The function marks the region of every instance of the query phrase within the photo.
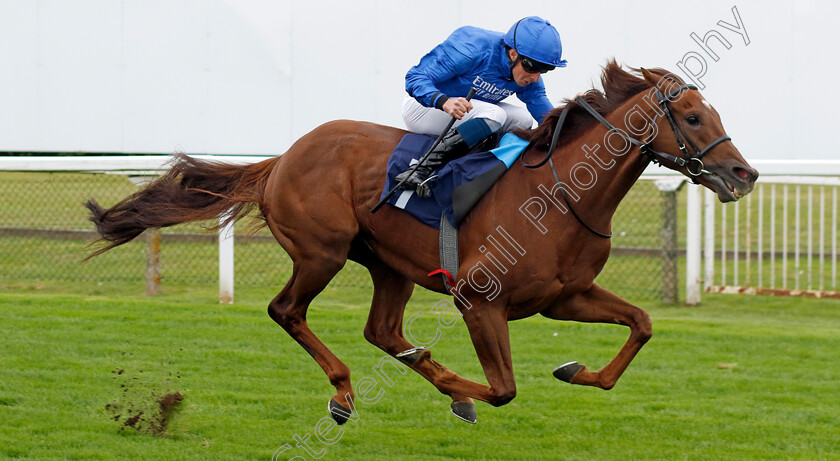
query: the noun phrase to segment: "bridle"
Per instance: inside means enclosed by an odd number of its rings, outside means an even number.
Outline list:
[[[715,174],[705,169],[702,158],[718,145],[732,139],[727,135],[720,136],[702,149],[698,149],[677,122],[668,104],[684,91],[691,90],[699,90],[695,85],[683,85],[668,92],[667,96],[658,89],[654,88],[658,103],[673,132],[678,146],[682,154],[682,158],[663,152],[657,151],[651,147],[655,137],[653,132],[656,118],[660,116],[658,111],[651,122],[651,133],[646,144],[629,136],[624,132],[616,128],[594,109],[580,95],[573,100],[600,123],[629,143],[639,148],[641,154],[647,157],[651,162],[661,165],[663,161],[675,164],[679,167],[684,167],[694,183],[698,183],[697,176]],[[611,238],[611,234],[605,234],[595,230],[585,223],[575,212],[570,203],[554,166],[552,155],[558,141],[561,129],[571,106],[567,104],[558,118],[552,137],[548,152],[545,158],[536,164],[525,164],[521,157],[520,158],[526,168],[537,168],[548,163],[559,188],[562,196],[572,214],[582,226],[594,234],[602,238]],[[686,143],[694,150],[694,156],[689,150]],[[691,165],[697,165],[694,170]]]
[[[687,173],[692,177],[692,181],[696,184],[698,176],[703,175],[714,174],[704,169],[702,158],[718,145],[726,141],[732,141],[729,135],[723,135],[713,141],[701,150],[691,140],[677,122],[670,109],[669,102],[673,100],[681,93],[688,90],[699,90],[695,85],[683,85],[669,92],[667,97],[656,88],[655,92],[658,102],[671,128],[683,157],[679,158],[666,153],[653,150],[650,146],[654,139],[640,146],[641,153],[651,158],[652,162],[660,164],[662,159],[669,161],[681,167],[685,167]],[[686,142],[694,151],[693,157],[686,146]],[[698,166],[696,170],[691,169],[692,161]],[[651,124],[651,131],[656,120],[657,114]],[[586,111],[592,111],[591,106]]]
[[[647,143],[643,143],[626,135],[623,131],[617,129],[587,103],[582,97],[578,96],[574,101],[603,125],[620,136],[626,141],[640,148],[640,152],[649,158],[654,163],[661,165],[663,160],[674,164],[680,167],[684,167],[695,183],[697,183],[697,177],[703,175],[714,174],[705,169],[702,158],[718,145],[732,139],[727,135],[721,136],[710,143],[701,150],[691,140],[677,122],[670,108],[669,102],[673,101],[681,92],[689,90],[699,90],[695,85],[683,85],[672,90],[665,95],[658,89],[654,89],[657,100],[663,114],[670,126],[682,155],[682,158],[654,150],[651,146],[653,139],[653,127],[661,114],[657,113],[651,123],[651,134]],[[686,143],[694,150],[694,156],[689,150]],[[556,138],[556,128],[552,141]],[[697,165],[694,170],[691,165]]]

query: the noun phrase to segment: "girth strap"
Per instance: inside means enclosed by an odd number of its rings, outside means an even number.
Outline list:
[[[454,282],[447,277],[447,272],[454,279],[457,275],[459,268],[458,234],[457,230],[449,222],[444,213],[441,217],[439,231],[439,248],[441,267],[445,272],[441,272],[445,284],[448,290],[450,290],[455,287],[449,286]]]

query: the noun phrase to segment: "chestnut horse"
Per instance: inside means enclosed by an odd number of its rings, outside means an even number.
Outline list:
[[[372,304],[363,335],[368,341],[409,366],[450,397],[453,414],[475,423],[474,398],[500,407],[516,395],[507,321],[539,314],[555,320],[613,323],[629,326],[630,336],[615,358],[597,372],[573,361],[557,368],[553,375],[569,383],[611,389],[652,334],[649,314],[592,282],[607,262],[611,241],[605,238],[618,205],[652,160],[677,171],[716,192],[721,201],[733,201],[752,191],[757,175],[725,134],[718,114],[697,90],[662,69],[626,71],[611,60],[601,76],[603,92],[595,89],[551,112],[538,128],[517,133],[531,143],[520,161],[514,164],[461,223],[458,236],[461,264],[452,293],[466,325],[488,384],[467,380],[432,359],[429,350],[415,347],[403,337],[403,312],[416,284],[443,294],[449,291],[441,278],[426,275],[440,266],[438,231],[421,223],[402,210],[388,206],[371,213],[381,194],[388,157],[406,131],[357,121],[335,121],[322,125],[296,141],[284,155],[247,166],[176,157],[170,170],[156,181],[107,210],[91,200],[87,204],[103,245],[92,256],[134,239],[145,230],[191,221],[215,219],[228,212],[229,220],[244,218],[255,205],[271,232],[293,261],[293,273],[283,290],[269,303],[268,314],[321,365],[337,392],[330,401],[330,414],[341,424],[349,417],[354,396],[349,369],[311,331],[305,318],[310,303],[350,259],[368,268],[373,282]],[[550,142],[559,118],[565,119],[560,137]],[[550,168],[526,168],[526,161],[532,164],[551,159]]]

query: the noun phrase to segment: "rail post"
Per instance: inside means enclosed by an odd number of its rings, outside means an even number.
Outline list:
[[[145,294],[148,296],[155,296],[161,294],[161,275],[160,264],[161,242],[161,233],[160,229],[150,229],[143,233],[146,244]],[[133,184],[139,187],[145,187],[157,177],[150,175],[129,175],[128,178]]]
[[[155,296],[161,294],[161,273],[160,269],[161,233],[160,229],[150,229],[144,233],[146,244],[146,261],[145,284],[145,294],[148,296]]]
[[[677,192],[686,181],[682,178],[670,178],[654,181],[655,185],[662,195],[662,203],[663,221],[661,233],[662,250],[661,255],[662,277],[662,299],[664,303],[674,304],[678,303],[678,270],[677,223]]]
[[[701,302],[701,251],[702,203],[699,186],[692,185],[688,187],[687,192],[686,259],[686,304],[691,306],[696,305]]]
[[[234,300],[234,226],[232,222],[219,228],[219,285],[220,289],[219,302],[223,304],[233,304]],[[220,218],[220,224],[226,220],[230,213],[224,213]]]

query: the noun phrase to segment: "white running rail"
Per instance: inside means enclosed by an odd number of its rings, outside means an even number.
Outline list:
[[[711,190],[705,192],[704,245],[705,274],[704,287],[706,292],[791,295],[840,298],[840,287],[837,280],[838,262],[838,191],[840,187],[840,177],[812,176],[772,176],[760,178],[754,192],[738,202],[728,205],[719,205]]]

